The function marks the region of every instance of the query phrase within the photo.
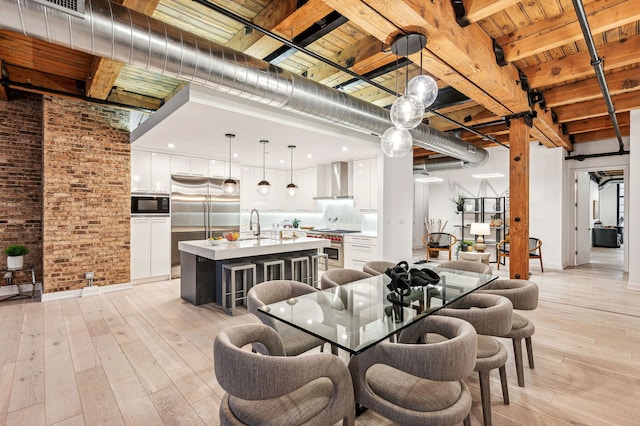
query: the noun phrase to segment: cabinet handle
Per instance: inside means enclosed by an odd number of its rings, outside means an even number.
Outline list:
[[[352,247],[362,248],[369,249],[372,247],[370,246],[352,244]]]

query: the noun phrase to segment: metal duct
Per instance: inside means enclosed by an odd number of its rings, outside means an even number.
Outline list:
[[[426,173],[434,171],[457,169],[468,167],[468,165],[465,161],[459,160],[453,160],[446,158],[441,159],[437,159],[417,161],[413,163],[413,173]]]
[[[263,61],[214,43],[107,0],[87,0],[84,17],[80,18],[43,5],[32,0],[0,0],[0,28],[94,55],[111,59],[204,86],[239,97],[371,134],[380,135],[392,125],[387,110],[287,71]],[[488,152],[426,125],[421,125],[411,131],[416,146],[454,157],[474,165],[482,165],[488,158]]]
[[[591,64],[594,69],[608,112],[610,118],[614,128],[618,142],[620,152],[624,152],[624,146],[620,130],[610,92],[606,81],[602,64],[603,59],[598,56],[595,44],[587,19],[585,10],[581,0],[573,0],[574,7],[591,59]]]

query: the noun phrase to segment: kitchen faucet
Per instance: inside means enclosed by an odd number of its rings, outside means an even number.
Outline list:
[[[252,209],[250,213],[249,223],[250,227],[251,228],[248,229],[253,230],[253,224],[254,222],[252,221],[253,213],[255,212],[257,220],[256,221],[256,231],[253,232],[253,235],[259,237],[260,235],[260,218],[259,213],[257,209]]]

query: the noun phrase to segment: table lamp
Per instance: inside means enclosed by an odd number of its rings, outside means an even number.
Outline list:
[[[486,245],[484,244],[484,240],[483,235],[490,235],[490,223],[472,223],[470,229],[470,234],[477,236],[475,247],[476,252],[484,252]]]

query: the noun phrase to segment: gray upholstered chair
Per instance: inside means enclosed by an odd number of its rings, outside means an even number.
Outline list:
[[[528,280],[508,279],[499,279],[488,284],[478,291],[480,293],[487,293],[500,295],[509,299],[512,303],[514,309],[521,310],[532,310],[536,308],[538,304],[538,287],[536,283]],[[525,317],[514,311],[512,317],[512,328],[508,333],[500,337],[504,337],[512,339],[514,350],[514,355],[518,381],[518,385],[524,387],[523,355],[522,350],[522,339],[524,339],[526,344],[529,367],[534,369],[534,362],[531,338],[535,331],[535,327],[533,323]]]
[[[383,274],[389,268],[393,268],[396,264],[396,263],[384,261],[368,261],[363,266],[363,272],[367,273],[371,275],[379,275]]]
[[[271,328],[262,324],[243,324],[229,327],[220,332],[214,341],[213,349],[216,379],[225,391],[219,412],[221,425],[297,425],[301,424],[316,425],[332,425],[342,420],[343,425],[354,425],[355,407],[352,384],[349,372],[341,359],[331,354],[313,354],[297,357],[286,357],[284,345],[278,334]],[[258,343],[267,349],[268,356],[254,353],[242,348],[246,345]]]
[[[509,299],[497,295],[473,293],[438,311],[439,315],[455,317],[466,320],[473,325],[478,334],[477,339],[478,345],[475,369],[479,374],[479,379],[484,422],[485,426],[491,425],[490,376],[490,370],[499,368],[504,403],[509,405],[509,398],[505,365],[508,354],[503,344],[491,336],[498,336],[508,333],[511,328],[512,305]]]
[[[453,318],[430,316],[403,331],[397,343],[382,342],[350,359],[349,367],[352,377],[356,402],[402,425],[452,425],[464,420],[466,426],[470,424],[469,415],[472,403],[470,393],[463,379],[473,371],[476,358],[477,333],[469,323]],[[415,344],[425,341],[424,336],[440,336],[437,342],[426,340],[426,344]]]
[[[454,261],[449,261],[438,264],[437,266],[443,268],[460,270],[464,271],[488,274],[492,274],[492,269],[489,265],[479,262],[464,260],[452,260]]]
[[[320,291],[313,287],[301,282],[288,280],[275,280],[271,281],[266,281],[252,287],[247,294],[247,307],[250,312],[255,315],[265,324],[277,331],[281,338],[284,344],[287,356],[295,356],[307,351],[315,347],[322,346],[324,342],[321,340],[271,317],[258,310],[258,308],[267,304],[296,297],[304,294]],[[254,350],[260,353],[265,353],[265,348],[256,343]]]

